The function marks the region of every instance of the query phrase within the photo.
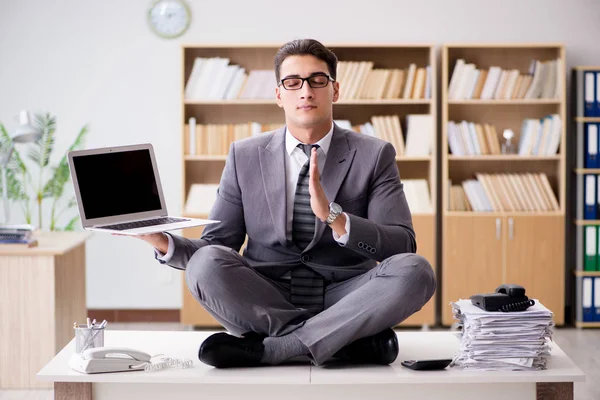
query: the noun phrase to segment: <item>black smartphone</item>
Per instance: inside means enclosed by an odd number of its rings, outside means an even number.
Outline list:
[[[440,359],[438,360],[406,360],[401,362],[402,366],[415,370],[442,370],[446,368],[452,361],[452,359]]]

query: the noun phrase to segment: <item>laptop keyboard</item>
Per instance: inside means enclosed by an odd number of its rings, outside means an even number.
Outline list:
[[[119,224],[98,226],[98,228],[116,230],[124,230],[140,228],[144,227],[168,224],[180,222],[189,221],[189,219],[178,218],[170,217],[162,217],[160,218],[152,219]]]

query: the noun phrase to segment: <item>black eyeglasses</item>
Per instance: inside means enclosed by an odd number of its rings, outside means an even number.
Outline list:
[[[298,90],[302,88],[305,81],[308,81],[309,86],[312,88],[322,88],[327,86],[330,81],[332,82],[336,81],[328,75],[324,74],[319,74],[317,75],[313,75],[307,78],[296,78],[298,77],[285,78],[281,80],[279,86],[283,86],[287,90]]]

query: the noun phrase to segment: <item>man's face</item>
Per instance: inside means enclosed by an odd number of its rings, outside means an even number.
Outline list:
[[[311,87],[308,81],[300,82],[286,81],[291,84],[290,88],[298,87],[302,84],[301,88],[297,90],[289,90],[280,85],[276,88],[276,94],[277,104],[284,109],[287,123],[303,128],[313,128],[332,120],[332,104],[339,98],[339,82],[328,82],[329,71],[325,62],[311,55],[288,56],[283,62],[280,68],[280,79],[293,78],[307,78],[312,77],[313,86],[319,86],[327,82],[326,87]]]

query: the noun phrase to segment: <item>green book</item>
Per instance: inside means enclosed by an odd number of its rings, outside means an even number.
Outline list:
[[[596,250],[597,252],[595,269],[596,271],[600,270],[600,226],[596,226],[597,229],[596,234],[596,241],[597,239],[596,245],[597,243]]]
[[[585,248],[584,271],[596,271],[597,267],[597,234],[598,226],[585,226]]]

